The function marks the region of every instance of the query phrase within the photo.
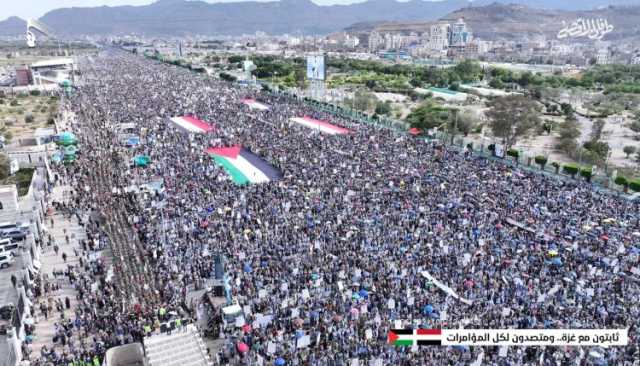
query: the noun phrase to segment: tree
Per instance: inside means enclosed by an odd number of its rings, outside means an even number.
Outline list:
[[[636,133],[640,133],[640,115],[636,115],[636,120],[631,122],[629,126],[629,129]]]
[[[0,153],[0,180],[3,180],[7,178],[10,174],[10,160],[7,154],[2,153],[1,155]]]
[[[369,79],[365,81],[365,86],[370,89],[374,89],[376,86],[376,80],[370,79]]]
[[[560,107],[563,114],[568,117],[573,115],[574,111],[574,110],[571,104],[565,103],[561,103],[561,105]]]
[[[442,107],[431,101],[427,101],[415,109],[406,117],[406,121],[410,123],[411,126],[425,130],[440,126],[449,120],[449,113],[447,109]]]
[[[547,163],[548,159],[546,156],[542,155],[537,155],[539,156],[535,156],[535,160],[536,164],[540,165],[541,169],[544,170],[544,168]]]
[[[485,113],[489,119],[489,126],[495,136],[501,138],[508,148],[514,145],[520,137],[526,136],[529,132],[537,127],[541,121],[539,117],[540,111],[538,105],[533,101],[521,95],[511,95],[497,98],[489,103],[490,109]]]
[[[232,75],[227,73],[221,72],[219,75],[221,79],[229,82],[233,82],[237,80],[237,78],[236,77]]]
[[[470,60],[464,60],[456,65],[451,72],[451,76],[450,80],[451,82],[459,80],[465,82],[470,82],[478,80],[482,77],[483,71],[481,67],[477,62]]]
[[[602,119],[597,119],[593,124],[592,126],[590,138],[592,142],[599,142],[602,137],[603,132],[605,124],[606,124],[604,120]]]
[[[386,102],[379,102],[376,104],[375,113],[378,115],[388,115],[391,111],[391,106],[389,102],[388,101]]]
[[[367,92],[357,91],[355,94],[353,99],[345,99],[345,105],[350,106],[354,109],[360,111],[367,111],[375,107],[376,97],[372,94]]]
[[[474,114],[468,111],[460,113],[455,114],[457,115],[452,115],[451,121],[448,123],[455,125],[457,130],[465,136],[472,132],[476,125],[476,119]],[[457,120],[453,120],[453,118],[457,118]]]
[[[496,78],[494,78],[489,82],[489,86],[492,88],[497,89],[502,89],[504,88],[504,84],[500,79]]]
[[[34,116],[30,113],[29,113],[25,115],[25,123],[32,123],[34,120]]]
[[[628,159],[630,155],[637,151],[635,146],[625,146],[623,147],[623,151],[626,155],[627,160]]]

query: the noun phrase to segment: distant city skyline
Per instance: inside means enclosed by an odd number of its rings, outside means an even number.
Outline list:
[[[156,1],[154,0],[34,0],[30,1],[6,1],[0,9],[0,21],[12,16],[17,16],[24,19],[33,18],[39,18],[49,11],[60,8],[77,7],[116,6],[130,5],[135,6],[148,5]],[[323,5],[348,4],[367,1],[365,0],[312,0],[315,4]],[[202,0],[209,3],[226,2],[253,1],[277,1],[275,0]]]

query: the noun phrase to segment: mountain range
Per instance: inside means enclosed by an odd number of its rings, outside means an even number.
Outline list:
[[[494,3],[489,5],[480,7],[465,7],[452,12],[440,18],[441,21],[454,22],[458,19],[463,18],[476,37],[487,40],[503,39],[512,40],[539,35],[554,38],[562,28],[579,18],[588,19],[605,19],[614,27],[612,32],[606,35],[603,39],[608,41],[624,39],[633,37],[640,38],[640,6],[611,6],[592,10],[580,11],[554,10],[532,8],[523,5]],[[407,22],[376,22],[358,23],[344,29],[352,33],[369,32],[375,30],[379,32],[424,32],[437,21],[413,21]]]
[[[370,22],[396,22],[436,20],[460,9],[488,6],[496,0],[478,0],[471,2],[464,0],[449,0],[435,1],[413,0],[399,2],[395,0],[369,0],[365,2],[345,5],[320,6],[308,0],[284,0],[268,2],[253,2],[209,3],[202,1],[172,0],[159,0],[152,4],[143,6],[85,7],[61,8],[46,13],[39,20],[62,35],[112,35],[135,34],[152,36],[159,35],[229,35],[252,34],[259,30],[271,34],[325,34],[341,30],[355,23]],[[500,0],[505,3],[515,3],[541,9],[586,10],[609,5],[632,5],[639,0]],[[18,18],[12,17],[0,23],[0,36],[25,34],[25,21]]]

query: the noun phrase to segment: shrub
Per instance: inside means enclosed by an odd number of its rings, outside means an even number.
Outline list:
[[[623,147],[623,151],[626,155],[627,160],[628,159],[630,155],[636,152],[636,147],[634,146],[625,146]]]
[[[10,103],[10,106],[18,106],[19,104],[17,100],[18,99],[12,99]]]
[[[506,153],[507,155],[515,158],[516,160],[519,156],[520,152],[518,150],[514,149],[509,149]]]
[[[637,179],[629,181],[629,188],[634,191],[636,192],[640,192],[640,179]]]
[[[614,181],[616,183],[614,184],[620,185],[624,187],[627,187],[629,183],[626,177],[619,175],[621,176],[617,176]]]
[[[584,168],[580,168],[580,175],[590,182],[591,179],[593,175],[592,168],[590,167],[586,168],[586,167]]]
[[[563,167],[563,172],[572,176],[573,178],[578,173],[579,169],[577,165],[575,164],[565,164]]]
[[[31,90],[30,93],[30,95],[35,96],[39,96],[41,94],[40,90]]]
[[[544,167],[547,163],[548,159],[547,157],[542,155],[537,155],[539,156],[535,156],[535,163],[541,166],[542,169],[544,169]]]
[[[35,121],[34,117],[31,113],[27,113],[29,114],[25,115],[25,123],[31,123]]]
[[[47,124],[52,125],[55,123],[54,118],[53,116],[49,116],[47,119]]]

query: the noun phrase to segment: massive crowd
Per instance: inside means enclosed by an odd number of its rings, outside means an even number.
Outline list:
[[[180,316],[196,316],[185,305],[186,287],[213,277],[213,253],[224,253],[232,300],[243,307],[248,327],[219,329],[225,345],[211,356],[224,364],[274,363],[279,357],[288,365],[322,365],[373,364],[434,365],[476,362],[483,364],[639,364],[637,329],[640,316],[640,279],[630,271],[639,267],[640,218],[638,204],[592,190],[588,183],[559,181],[461,152],[383,128],[365,125],[309,109],[301,101],[241,87],[128,54],[110,51],[81,63],[82,81],[66,105],[77,117],[72,129],[80,138],[81,158],[63,168],[74,186],[74,208],[95,218],[87,226],[91,235],[98,236],[114,251],[114,277],[104,281],[105,269],[89,264],[77,281],[80,290],[97,281],[99,289],[84,297],[76,316],[94,354],[107,346],[138,340],[166,316],[158,308]],[[630,328],[630,346],[618,348],[510,348],[505,356],[495,348],[396,347],[386,344],[387,331],[399,322],[403,327],[562,328]],[[206,148],[241,144],[283,173],[281,180],[238,187],[205,152]],[[190,114],[216,125],[216,131],[200,135],[187,135],[166,123],[166,118]],[[351,134],[330,136],[288,122],[291,117],[309,115],[352,130]],[[125,188],[162,177],[165,191],[138,199]],[[142,144],[132,148],[123,145],[118,130],[121,123],[134,123]],[[421,275],[424,270],[453,289],[464,301],[451,297]],[[251,110],[239,101],[250,96],[270,106],[268,111]],[[142,154],[152,158],[149,167],[132,167],[131,157]],[[296,339],[309,335],[312,344],[297,349]]]

